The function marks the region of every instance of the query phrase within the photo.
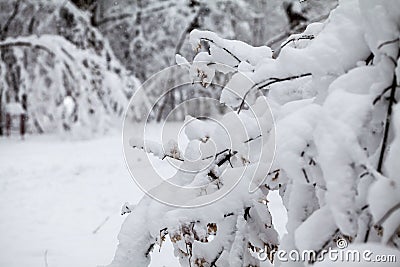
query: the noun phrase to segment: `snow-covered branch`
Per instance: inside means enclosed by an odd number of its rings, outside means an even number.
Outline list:
[[[288,81],[305,77],[313,75],[310,73],[304,73],[306,74],[302,74],[288,77],[282,78],[277,78],[273,77],[259,82],[253,85],[244,95],[238,109],[237,113],[241,113],[240,112],[244,106],[247,97],[251,92],[251,91],[255,89],[260,90],[265,88],[273,84],[280,82]]]
[[[396,100],[398,96],[400,16],[400,2],[381,0],[369,1],[343,0],[325,22],[308,24],[303,33],[290,37],[277,57],[273,58],[271,49],[266,46],[254,47],[239,41],[225,39],[212,32],[195,30],[190,35],[190,42],[198,53],[191,64],[178,55],[177,60],[188,68],[193,79],[200,79],[204,86],[212,84],[216,73],[230,74],[219,101],[233,108],[219,120],[230,134],[225,136],[219,130],[197,119],[184,130],[190,142],[183,155],[198,159],[190,167],[203,167],[206,158],[211,164],[192,175],[178,173],[172,179],[182,186],[196,186],[184,206],[206,199],[213,199],[240,175],[241,180],[231,192],[211,204],[193,209],[183,210],[167,207],[146,198],[139,204],[141,213],[130,215],[120,234],[125,238],[133,230],[144,225],[143,220],[156,217],[163,220],[145,227],[150,236],[140,241],[150,245],[166,226],[182,266],[249,266],[257,266],[261,263],[250,252],[279,248],[285,250],[313,251],[320,256],[325,249],[336,248],[335,239],[344,238],[348,243],[381,242],[386,250],[399,248],[399,197],[400,109]],[[268,195],[271,190],[278,190],[288,214],[287,233],[279,241],[268,208]],[[132,235],[131,239],[120,238],[120,246],[112,266],[126,266],[127,249],[137,248],[141,255],[145,254]],[[206,226],[212,223],[216,225],[216,235],[210,239]],[[209,52],[198,51],[203,41],[209,42]],[[249,194],[249,185],[257,185],[253,194]],[[390,91],[389,101],[379,101]],[[280,262],[280,266],[291,266],[292,262]],[[276,149],[275,155],[264,153]],[[295,262],[300,267],[308,262]],[[182,166],[189,166],[189,162],[183,161]],[[264,95],[260,89],[268,88]],[[245,131],[238,130],[241,123]],[[157,216],[150,211],[157,210]]]

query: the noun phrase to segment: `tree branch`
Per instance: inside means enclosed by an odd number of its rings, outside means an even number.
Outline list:
[[[109,17],[107,17],[99,21],[96,21],[94,26],[97,27],[102,26],[104,24],[116,21],[126,19],[124,18],[132,17],[133,15],[128,13],[126,14],[121,14],[117,16]]]
[[[392,108],[395,98],[395,93],[397,85],[396,84],[396,75],[394,75],[391,87],[391,91],[387,113],[386,122],[385,126],[383,139],[378,164],[377,171],[382,174],[382,167],[388,138],[390,125],[391,122]]]
[[[225,149],[215,154],[215,155],[216,156],[212,155],[201,159],[204,160],[209,159],[213,157],[216,159],[216,158],[222,154],[227,152],[231,150],[227,148],[228,149]],[[261,133],[260,135],[253,138],[249,138],[249,139],[243,142],[245,144],[258,139],[262,137]]]
[[[384,94],[392,88],[392,85],[391,85],[387,87],[374,99],[373,104],[374,105],[382,98]]]
[[[398,203],[388,210],[376,224],[377,226],[381,226],[383,222],[387,220],[393,213],[399,209],[400,209],[400,202]]]
[[[399,38],[397,38],[392,40],[386,41],[384,42],[379,45],[378,45],[377,49],[379,49],[386,45],[394,43],[399,41]]]
[[[200,40],[207,41],[214,44],[214,45],[223,50],[233,57],[234,59],[238,61],[238,63],[240,63],[243,61],[239,59],[239,58],[226,48],[224,47],[219,46],[221,45],[216,44],[214,40],[208,38],[202,37],[204,38],[200,38]]]
[[[183,162],[184,160],[184,159],[177,157],[172,156],[174,155],[164,154],[162,158],[160,159],[163,160],[168,157],[169,158],[177,160]],[[132,145],[133,148],[139,149],[144,151],[145,153],[152,154],[154,155],[155,154],[151,151],[146,151],[143,146],[140,146]]]
[[[221,251],[218,252],[216,258],[210,263],[210,267],[217,267],[216,264],[216,263],[222,254],[224,250],[224,247],[222,247]]]
[[[1,30],[0,37],[1,40],[4,40],[8,31],[9,26],[16,16],[18,14],[19,10],[20,0],[18,0],[15,4],[14,9],[12,13],[6,22],[4,26]]]
[[[296,76],[292,76],[284,78],[270,78],[266,80],[256,84],[256,88],[257,87],[260,89],[262,89],[266,87],[275,83],[280,82],[292,80],[304,77],[310,76],[313,74],[311,73],[304,73],[306,74],[301,74]],[[257,86],[265,82],[267,82],[267,83],[262,85],[262,86],[259,87]]]
[[[270,47],[275,46],[278,42],[282,42],[284,39],[288,37],[292,34],[297,33],[301,31],[304,31],[307,26],[307,24],[299,24],[299,25],[294,28],[295,29],[287,30],[282,30],[282,32],[268,41],[267,40],[266,45]],[[310,23],[317,22],[321,21],[327,18],[329,18],[328,17],[330,13],[327,13],[310,21]],[[274,58],[278,57],[279,51],[276,51],[276,54],[274,51]]]
[[[261,133],[260,135],[257,136],[253,138],[247,139],[249,140],[244,141],[244,143],[248,143],[262,137]]]
[[[305,36],[301,36],[297,38],[292,38],[288,40],[284,43],[281,45],[281,49],[283,48],[291,42],[297,41],[300,40],[311,40],[315,38],[315,36],[313,35],[303,35]]]
[[[242,109],[243,109],[245,102],[245,100],[248,95],[252,90],[256,88],[258,89],[262,89],[275,83],[286,81],[288,81],[304,77],[310,76],[313,74],[311,73],[304,73],[306,74],[295,75],[297,76],[292,76],[284,78],[274,78],[276,77],[269,78],[263,81],[259,82],[255,84],[247,91],[243,97],[240,105],[237,112],[239,114]]]
[[[307,183],[310,183],[310,181],[307,174],[306,170],[303,168],[302,167],[302,171],[304,176]]]
[[[179,54],[185,40],[188,33],[189,33],[197,27],[199,26],[199,17],[201,16],[201,12],[204,10],[201,8],[200,8],[197,13],[190,22],[186,28],[182,33],[177,44],[175,48],[175,54]]]
[[[20,41],[16,41],[14,42],[4,42],[0,43],[0,49],[6,49],[14,47],[25,47],[30,48],[43,50],[45,51],[53,57],[55,57],[55,53],[48,48],[42,45],[34,44],[33,44],[29,42]]]
[[[319,254],[326,248],[335,236],[339,233],[339,229],[336,229],[332,235],[331,235],[330,239],[326,240],[325,242],[322,246],[317,252],[316,250],[316,258],[318,258]],[[315,261],[312,261],[309,263],[313,263]]]

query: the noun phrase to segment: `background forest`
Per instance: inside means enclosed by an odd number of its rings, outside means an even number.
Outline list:
[[[0,74],[0,135],[5,134],[6,110],[10,110],[14,114],[21,110],[20,105],[27,111],[27,131],[34,133],[58,133],[67,131],[89,136],[96,132],[103,132],[122,115],[129,99],[140,84],[157,72],[175,63],[175,54],[181,54],[189,58],[194,56],[192,48],[188,43],[188,34],[194,29],[200,28],[213,31],[226,38],[242,40],[256,46],[268,43],[273,47],[279,47],[280,43],[292,33],[303,30],[306,24],[297,25],[301,21],[291,21],[285,10],[285,3],[279,0],[235,1],[226,0],[212,1],[190,0],[127,0],[123,1],[57,0],[17,0],[0,2],[0,47],[1,51]],[[185,98],[187,93],[217,96],[219,90],[197,90],[191,88],[170,95],[159,103],[153,118],[159,120],[173,108],[176,102]],[[310,21],[323,21],[337,2],[308,0],[301,4],[300,11]],[[147,97],[154,98],[161,94],[160,90],[152,90],[154,95],[142,96],[145,104]],[[134,118],[141,120],[140,107],[135,107]],[[183,119],[185,115],[181,114],[174,119]]]

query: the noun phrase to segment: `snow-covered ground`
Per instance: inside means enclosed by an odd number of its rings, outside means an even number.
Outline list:
[[[120,215],[121,207],[125,202],[136,203],[144,195],[132,180],[125,165],[122,149],[121,135],[113,134],[108,136],[82,141],[66,140],[53,136],[29,136],[23,141],[16,137],[0,138],[0,266],[15,267],[27,266],[34,267],[91,267],[109,264],[116,250],[118,233],[125,217]],[[159,254],[156,247],[151,266],[178,266],[176,259],[172,257],[172,247],[166,243]],[[281,234],[284,230],[282,206],[272,205],[272,212],[279,216],[278,230]],[[147,155],[137,150],[137,168],[145,175],[148,168],[141,159]],[[271,203],[278,203],[275,196]]]

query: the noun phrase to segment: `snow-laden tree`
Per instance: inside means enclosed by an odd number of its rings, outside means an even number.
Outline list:
[[[148,266],[154,245],[161,246],[168,234],[182,266],[260,266],[260,261],[251,253],[265,249],[269,252],[277,249],[313,250],[317,257],[327,248],[336,248],[335,239],[341,238],[359,248],[379,248],[380,252],[398,251],[400,222],[400,185],[398,160],[400,156],[400,107],[397,102],[400,77],[400,2],[395,0],[343,0],[324,23],[311,23],[303,33],[291,36],[283,44],[279,55],[275,60],[269,47],[253,47],[242,42],[224,39],[212,32],[195,30],[190,33],[190,42],[197,51],[205,40],[210,47],[209,52],[199,52],[189,68],[193,78],[206,86],[211,83],[216,72],[234,72],[219,100],[233,109],[219,121],[228,128],[228,137],[202,120],[188,118],[185,133],[190,141],[184,154],[172,143],[164,149],[155,144],[132,140],[132,147],[141,147],[163,159],[182,161],[181,169],[170,181],[181,186],[200,186],[189,195],[180,194],[180,190],[168,191],[167,181],[149,193],[164,192],[167,204],[176,202],[186,207],[216,199],[240,177],[240,181],[229,194],[209,205],[188,209],[162,204],[147,196],[132,210],[121,229],[118,247],[111,267]],[[287,234],[279,241],[268,208],[268,193],[278,189],[288,214]],[[305,266],[308,262],[278,262],[285,266]],[[272,118],[263,104],[266,98],[270,104],[275,123],[275,132]],[[269,155],[276,142],[275,158]],[[185,60],[178,56],[178,62],[187,67]],[[238,125],[242,125],[247,134],[243,134]],[[182,170],[200,169],[195,173]],[[200,157],[195,148],[200,148],[202,153]],[[337,266],[344,266],[345,262],[339,261]],[[215,144],[216,149],[210,149],[211,143]],[[256,121],[261,127],[254,127]],[[257,189],[250,193],[252,186]]]
[[[188,57],[192,57],[192,52],[188,43],[188,36],[191,31],[199,28],[209,30],[217,33],[224,38],[237,39],[256,45],[264,44],[268,39],[274,45],[286,37],[292,32],[298,32],[300,29],[291,29],[281,0],[259,0],[255,1],[229,0],[208,1],[198,0],[173,0],[161,1],[148,0],[130,1],[126,0],[116,1],[104,1],[93,2],[93,23],[109,40],[116,55],[126,67],[130,70],[143,82],[158,71],[170,66],[174,63],[174,55],[178,53]],[[168,94],[157,105],[155,117],[159,120],[164,117],[179,103],[194,93],[199,96],[206,96],[219,94],[220,90],[209,90],[206,94],[205,90],[191,90],[186,87]],[[310,0],[301,4],[297,9],[303,9],[305,14],[310,20],[317,19],[324,19],[336,1],[330,0],[323,3],[314,0]],[[160,87],[159,90],[151,90],[156,94],[149,97],[155,98],[164,93]],[[183,111],[174,118],[183,119]],[[173,79],[180,79],[177,74]],[[304,27],[304,22],[299,28]],[[198,106],[203,106],[200,102]]]
[[[128,0],[114,1],[100,0],[92,4],[94,25],[108,37],[116,55],[127,68],[134,71],[138,78],[143,82],[152,75],[166,67],[172,64],[175,52],[187,56],[191,55],[190,46],[187,45],[188,35],[191,30],[201,28],[215,32],[225,38],[235,38],[256,45],[261,45],[277,35],[288,34],[289,26],[282,0],[258,0],[249,2],[241,0],[232,1],[228,0],[207,1],[199,0],[170,0],[164,1],[144,0],[134,1]],[[298,9],[302,9],[309,20],[317,19],[321,16],[327,15],[329,11],[335,4],[336,0],[330,0],[323,3],[315,0],[311,0],[302,2]],[[293,0],[285,2],[297,2]]]
[[[188,39],[189,34],[193,29],[206,28],[217,32],[226,37],[234,38],[238,36],[250,40],[250,26],[253,22],[254,13],[251,9],[252,5],[243,1],[230,1],[224,0],[214,1],[180,0],[156,1],[152,0],[126,1],[98,1],[94,6],[92,22],[109,40],[116,55],[126,67],[130,70],[143,82],[159,71],[174,64],[175,60],[174,55],[180,53],[188,56],[192,54]],[[157,107],[152,117],[159,120],[191,94],[206,96],[215,95],[220,90],[192,90],[185,87],[166,94],[164,98],[157,103]],[[155,84],[157,90],[148,90],[154,93],[148,97],[156,99],[164,93],[163,88]],[[185,110],[179,110],[172,116],[176,119],[183,119]],[[183,79],[178,75],[174,75],[173,79]],[[205,107],[200,101],[199,106]],[[249,12],[241,12],[245,9]]]
[[[182,53],[190,55],[190,46],[186,46],[188,35],[192,29],[205,28],[218,32],[224,36],[232,38],[249,32],[249,25],[252,21],[252,14],[251,5],[243,1],[230,1],[224,0],[212,1],[190,0],[172,0],[162,1],[148,0],[126,1],[98,1],[95,13],[95,25],[111,40],[111,44],[118,58],[143,82],[153,74],[172,64],[176,53]],[[244,10],[249,10],[249,12],[240,12]]]
[[[90,23],[88,16],[67,1],[55,1],[51,3],[47,1],[1,1],[0,6],[0,13],[1,35],[0,48],[1,102],[4,106],[8,103],[20,103],[23,96],[27,97],[27,112],[31,132],[59,132],[83,129],[87,133],[104,131],[116,118],[120,118],[128,101],[128,97],[137,86],[137,81],[114,56],[108,42]]]

